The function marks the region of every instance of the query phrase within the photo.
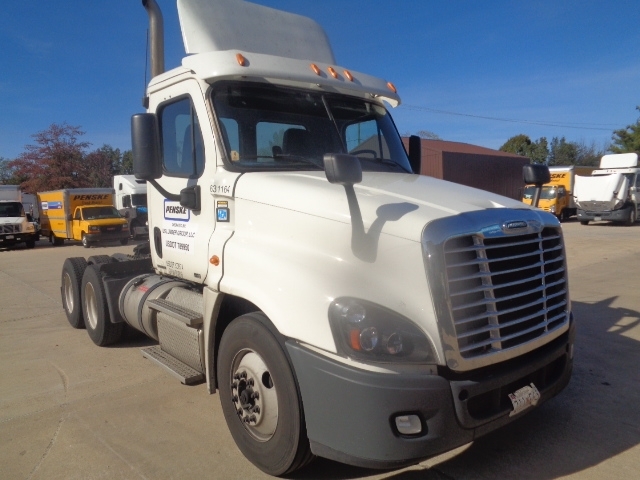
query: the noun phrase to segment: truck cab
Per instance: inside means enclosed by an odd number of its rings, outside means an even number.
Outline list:
[[[120,214],[113,205],[91,205],[76,207],[72,216],[72,238],[75,240],[80,240],[85,247],[100,242],[119,241],[123,245],[127,244],[129,236],[127,221]]]
[[[177,0],[186,54],[181,66],[165,72],[161,56],[152,55],[153,78],[147,89],[146,112],[131,117],[134,175],[148,184],[149,246],[89,263],[83,258],[66,259],[62,274],[62,302],[72,327],[85,327],[92,341],[101,347],[119,341],[126,323],[158,342],[142,353],[185,384],[206,382],[209,393],[218,393],[230,433],[245,457],[270,475],[286,475],[307,465],[316,455],[368,468],[394,468],[414,463],[469,442],[516,419],[560,392],[571,379],[575,322],[572,315],[562,230],[556,216],[501,196],[413,173],[419,171],[419,140],[405,150],[389,110],[401,102],[393,83],[337,65],[323,29],[311,19],[238,0],[206,1]],[[150,17],[151,52],[162,52],[162,18],[155,1],[144,1]]]

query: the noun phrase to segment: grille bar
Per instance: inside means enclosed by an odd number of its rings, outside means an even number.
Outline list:
[[[560,230],[555,227],[547,227],[536,233],[527,232],[521,235],[505,235],[486,238],[481,235],[469,235],[451,238],[444,243],[447,296],[460,355],[468,359],[486,355],[528,343],[568,322],[568,297],[563,240]]]

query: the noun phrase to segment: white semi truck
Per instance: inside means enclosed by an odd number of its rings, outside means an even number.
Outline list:
[[[31,201],[32,195],[29,195],[27,199],[18,185],[0,185],[0,248],[4,248],[11,247],[17,244],[24,243],[27,248],[34,248],[37,240],[39,240],[39,225],[34,221],[32,208],[34,204],[29,204],[30,210],[25,211],[25,206],[22,202]]]
[[[115,205],[119,212],[127,219],[129,226],[129,231],[134,240],[139,238],[148,237],[148,228],[147,185],[145,180],[136,179],[134,175],[116,175],[113,179],[113,184],[115,192]]]
[[[582,225],[587,225],[591,221],[609,221],[629,225],[633,225],[637,220],[640,207],[640,172],[637,153],[604,155],[601,159],[600,168],[593,171],[590,177],[576,176],[575,181],[575,199],[577,206],[577,217]]]
[[[387,109],[401,102],[392,83],[337,65],[324,31],[311,19],[238,0],[177,0],[186,56],[179,67],[164,72],[161,12],[154,0],[144,0],[150,19],[152,78],[147,90],[147,113],[132,116],[132,140],[136,178],[147,181],[150,243],[137,246],[133,254],[66,259],[62,272],[62,301],[70,324],[85,328],[97,346],[118,342],[126,323],[158,342],[142,352],[186,384],[205,381],[210,393],[218,392],[229,430],[242,453],[262,471],[281,476],[303,467],[316,456],[365,467],[396,469],[470,442],[512,421],[559,393],[570,382],[575,324],[571,310],[562,228],[554,215],[490,193],[414,174],[419,171],[419,138],[412,139],[408,155]]]

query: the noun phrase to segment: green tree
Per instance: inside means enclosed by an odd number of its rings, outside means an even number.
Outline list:
[[[612,135],[613,142],[609,148],[613,153],[621,153],[640,152],[640,117],[635,124],[629,125],[623,129],[615,130]],[[640,105],[635,108],[640,111]]]
[[[133,161],[133,156],[131,150],[127,150],[123,152],[121,157],[119,166],[118,171],[119,174],[134,174]]]
[[[548,165],[552,166],[557,165],[575,165],[578,157],[578,149],[575,143],[566,141],[565,137],[557,138],[559,137],[554,137],[551,142],[548,160]]]
[[[21,179],[16,176],[14,168],[10,166],[12,161],[3,157],[0,157],[0,184],[5,185],[18,185],[21,183]]]
[[[546,137],[541,137],[536,141],[532,141],[529,136],[523,134],[519,134],[508,139],[499,149],[501,151],[513,153],[527,157],[534,163],[545,163],[549,154],[548,143]]]

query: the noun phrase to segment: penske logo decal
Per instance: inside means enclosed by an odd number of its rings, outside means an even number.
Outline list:
[[[190,210],[184,207],[178,202],[173,201],[165,200],[164,207],[164,218],[167,220],[179,221],[188,222],[190,219]]]

